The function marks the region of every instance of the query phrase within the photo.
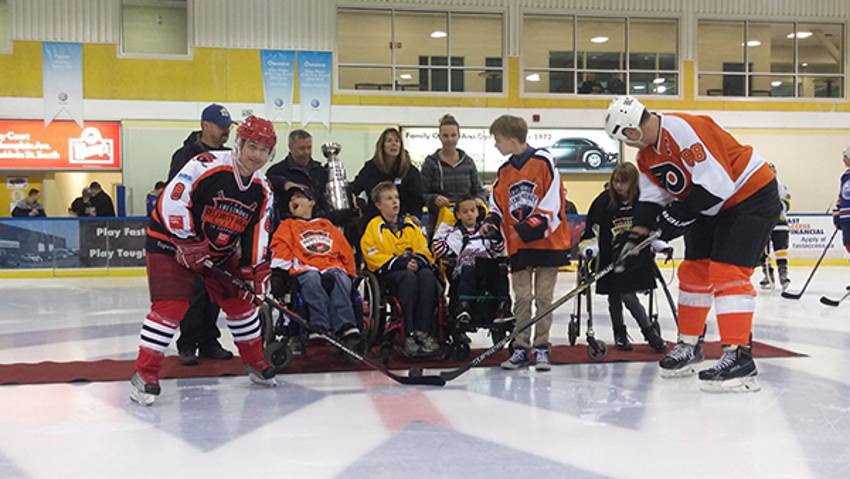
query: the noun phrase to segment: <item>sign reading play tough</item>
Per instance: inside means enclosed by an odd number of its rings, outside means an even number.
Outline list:
[[[46,126],[40,120],[0,120],[0,170],[119,170],[121,166],[120,122],[86,122],[82,129],[74,121],[55,121]]]

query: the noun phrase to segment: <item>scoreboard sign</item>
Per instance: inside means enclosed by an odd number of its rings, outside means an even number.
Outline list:
[[[0,170],[121,170],[120,122],[86,122],[82,128],[72,121],[53,121],[47,127],[42,120],[0,120]]]

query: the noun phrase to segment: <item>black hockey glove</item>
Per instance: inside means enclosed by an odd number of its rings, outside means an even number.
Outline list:
[[[684,203],[680,201],[673,201],[661,212],[658,218],[658,224],[660,231],[659,239],[663,241],[669,241],[683,235],[685,231],[696,219],[694,215],[688,211]]]
[[[540,214],[531,215],[521,222],[514,225],[514,228],[524,243],[529,243],[544,238],[548,229],[548,219],[544,216]]]
[[[614,272],[619,273],[631,269],[636,265],[636,261],[639,255],[640,251],[636,251],[636,246],[646,238],[645,235],[632,231],[627,231],[616,236],[613,243],[612,252],[615,263]]]

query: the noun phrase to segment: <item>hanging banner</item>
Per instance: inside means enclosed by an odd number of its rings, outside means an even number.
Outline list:
[[[271,50],[261,50],[260,54],[263,79],[265,106],[267,118],[272,121],[284,121],[289,125],[292,120],[292,106],[294,85],[295,51]]]
[[[73,122],[65,120],[52,122],[49,126],[37,120],[0,120],[0,170],[117,170],[121,169],[120,122],[87,122],[86,127],[82,128]]]
[[[300,114],[302,127],[317,120],[330,129],[331,78],[332,62],[332,52],[304,52],[298,51],[298,70],[300,101]]]
[[[43,42],[43,90],[44,112],[44,124],[48,125],[63,111],[69,116],[81,127],[83,126],[83,100],[82,49],[80,43],[69,43]]]
[[[42,205],[45,201],[43,195],[42,180],[42,176],[0,176],[0,217],[10,217],[12,211],[17,203],[26,198],[30,189],[38,189],[41,193],[39,201]]]

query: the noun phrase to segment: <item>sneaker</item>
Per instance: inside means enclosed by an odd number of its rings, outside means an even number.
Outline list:
[[[632,343],[631,345],[625,326],[621,329],[614,329],[614,343],[617,350],[624,351],[633,351]]]
[[[199,355],[208,358],[216,360],[228,360],[234,357],[232,352],[222,347],[218,340],[212,340],[202,344],[199,348]]]
[[[551,365],[549,357],[550,351],[548,347],[535,347],[535,371],[551,371]]]
[[[353,326],[343,326],[338,332],[336,336],[340,339],[344,339],[349,336],[355,335],[360,336],[360,331],[357,327]]]
[[[161,390],[160,386],[157,380],[149,378],[148,382],[143,379],[139,372],[135,372],[131,378],[130,385],[131,385],[129,397],[133,401],[141,405],[149,406],[154,402],[156,397],[160,394]]]
[[[405,356],[411,357],[420,355],[421,349],[419,344],[416,339],[413,335],[409,335],[405,340],[403,346],[403,351],[402,351]]]
[[[461,310],[456,317],[456,321],[458,325],[466,326],[471,323],[471,314],[466,310]]]
[[[293,355],[303,355],[305,351],[305,346],[303,338],[299,336],[294,337],[290,337],[288,341],[289,346],[291,351]]]
[[[500,324],[510,322],[515,319],[511,309],[509,301],[502,301],[498,306],[495,315],[495,317],[492,322],[495,324]]]
[[[512,354],[510,358],[502,363],[501,364],[501,368],[508,370],[515,370],[519,368],[528,366],[529,362],[529,355],[527,350],[523,348],[518,347],[514,349]]]
[[[710,368],[699,372],[699,378],[701,382],[701,390],[708,392],[755,392],[761,389],[756,379],[758,372],[749,347],[727,347],[723,348],[724,352],[721,358]]]
[[[276,372],[276,368],[263,361],[263,364],[258,364],[256,368],[245,364],[245,368],[248,373],[250,381],[255,384],[267,387],[276,387],[277,383],[275,379]]]
[[[429,334],[425,333],[421,337],[420,350],[422,354],[428,354],[426,355],[434,354],[440,351],[440,346],[438,342]]]
[[[696,373],[693,365],[701,362],[704,358],[702,343],[701,341],[694,345],[679,341],[673,349],[659,363],[661,370],[660,374],[662,378],[673,378],[690,376]]]
[[[178,358],[180,363],[184,366],[193,366],[199,364],[199,357],[195,348],[189,349],[184,349],[178,348]]]

